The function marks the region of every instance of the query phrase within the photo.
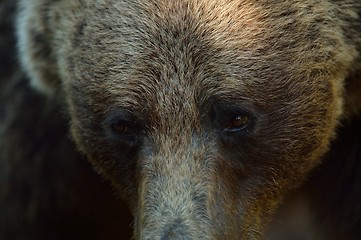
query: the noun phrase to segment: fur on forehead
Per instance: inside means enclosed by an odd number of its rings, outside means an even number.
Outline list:
[[[22,1],[18,31],[20,59],[34,86],[41,91],[53,95],[59,91],[60,79],[64,81],[69,79],[67,72],[70,67],[68,57],[80,54],[74,46],[74,42],[79,42],[79,32],[87,28],[90,38],[81,41],[90,41],[84,45],[94,57],[83,55],[79,61],[94,61],[94,65],[101,58],[108,58],[108,63],[123,65],[117,58],[116,48],[120,48],[131,57],[141,54],[145,46],[166,53],[169,59],[179,53],[185,55],[183,63],[173,62],[175,66],[192,68],[196,65],[189,61],[187,53],[194,54],[196,39],[204,41],[196,46],[206,48],[208,43],[214,49],[223,50],[222,60],[229,60],[217,67],[222,71],[239,67],[236,60],[242,61],[249,70],[255,69],[273,74],[266,63],[271,61],[281,69],[291,58],[299,68],[291,67],[295,74],[314,75],[317,71],[326,74],[332,69],[339,68],[339,79],[343,78],[348,66],[357,52],[343,42],[339,42],[332,33],[328,34],[327,26],[333,25],[332,15],[336,10],[330,5],[326,10],[319,9],[317,4],[306,1],[297,6],[293,3],[291,11],[298,11],[308,6],[310,11],[300,11],[300,19],[295,20],[283,12],[284,6],[277,8],[265,1],[230,1],[226,0],[218,1],[154,1],[136,0],[130,1],[117,1],[110,5],[111,1],[76,1],[67,1],[49,2],[49,0]],[[341,54],[330,61],[325,58],[327,51],[322,44],[313,44],[307,40],[311,37],[319,37],[317,33],[323,31],[323,39],[319,39],[320,42],[333,42]],[[313,23],[319,21],[319,14],[323,11],[329,11],[330,18],[323,21],[330,22],[319,29],[312,29]],[[165,60],[159,57],[154,64],[162,65]],[[281,21],[273,21],[275,18],[285,18]],[[209,52],[207,57],[211,57],[215,52]],[[308,36],[308,32],[314,33],[316,36]],[[187,38],[195,38],[187,43]],[[272,29],[279,29],[278,34]],[[203,55],[208,49],[203,49]],[[298,42],[291,40],[298,38]],[[306,49],[313,49],[312,53]],[[178,53],[174,51],[178,47]]]

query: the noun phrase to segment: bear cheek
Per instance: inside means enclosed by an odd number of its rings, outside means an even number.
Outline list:
[[[137,152],[136,148],[129,148],[113,139],[109,139],[104,132],[104,130],[101,126],[101,123],[91,121],[89,117],[83,118],[79,115],[72,117],[71,132],[74,140],[79,150],[84,153],[97,172],[103,176],[106,180],[110,182],[113,186],[120,194],[119,196],[128,203],[132,209],[137,198],[135,172],[137,157]]]

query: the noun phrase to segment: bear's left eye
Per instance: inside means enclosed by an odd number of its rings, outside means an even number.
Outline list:
[[[248,110],[242,108],[229,106],[221,106],[217,105],[213,107],[211,114],[211,118],[213,119],[215,126],[222,135],[227,136],[234,136],[240,137],[244,135],[250,133],[254,126],[255,118],[253,114]]]
[[[223,131],[228,132],[234,132],[241,131],[247,128],[249,125],[251,121],[251,117],[249,115],[243,114],[239,114],[241,115],[237,115],[231,118],[228,123],[224,126]]]

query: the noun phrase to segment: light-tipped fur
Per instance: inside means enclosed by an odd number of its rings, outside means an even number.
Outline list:
[[[141,239],[262,239],[265,228],[285,195],[304,181],[311,170],[320,163],[335,135],[340,119],[355,117],[361,106],[350,103],[359,101],[359,91],[348,98],[348,85],[359,85],[360,35],[359,0],[329,1],[209,0],[182,0],[178,1],[160,0],[101,1],[79,0],[22,0],[19,8],[18,33],[19,56],[24,69],[30,77],[33,86],[49,95],[60,93],[70,115],[72,135],[79,149],[85,153],[94,166],[119,192],[129,204],[135,217],[135,238]],[[239,130],[229,133],[221,126],[234,113],[250,115],[250,127],[243,133]],[[117,136],[112,126],[115,120],[121,123],[126,136]]]

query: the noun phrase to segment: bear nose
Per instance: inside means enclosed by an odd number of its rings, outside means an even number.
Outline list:
[[[184,224],[177,222],[179,223],[170,224],[165,226],[163,230],[163,233],[160,239],[161,240],[192,240],[192,239],[189,235],[187,228]]]

